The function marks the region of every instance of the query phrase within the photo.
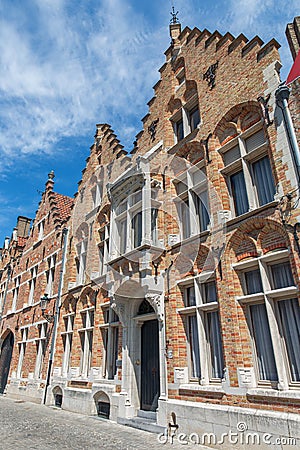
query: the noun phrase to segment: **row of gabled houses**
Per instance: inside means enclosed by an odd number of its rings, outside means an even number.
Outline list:
[[[1,346],[0,363],[0,392],[14,398],[31,400],[112,419],[120,423],[159,432],[195,434],[211,433],[212,445],[223,433],[236,432],[239,440],[243,433],[272,433],[273,438],[299,439],[300,357],[299,273],[300,269],[299,150],[299,66],[300,20],[298,16],[287,28],[287,36],[295,61],[286,85],[280,79],[279,43],[274,39],[266,44],[257,36],[249,40],[242,34],[238,36],[182,27],[175,19],[170,26],[171,41],[147,114],[130,154],[126,153],[109,124],[98,124],[93,145],[74,199],[54,192],[54,173],[50,172],[34,221],[20,216],[10,239],[5,240],[0,263]],[[241,421],[247,425],[245,429],[238,428]]]

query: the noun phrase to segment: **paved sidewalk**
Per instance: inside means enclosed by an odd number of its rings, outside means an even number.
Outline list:
[[[9,399],[4,396],[0,396],[0,428],[1,432],[0,445],[0,450],[60,450],[64,449],[77,450],[98,450],[107,449],[128,450],[137,449],[141,450],[148,449],[182,449],[186,447],[177,443],[164,445],[158,442],[157,435],[123,426],[107,420],[66,411],[32,403]],[[197,445],[197,449],[205,448]]]

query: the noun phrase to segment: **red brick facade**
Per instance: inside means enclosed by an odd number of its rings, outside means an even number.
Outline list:
[[[264,45],[258,36],[249,41],[246,37],[186,28],[182,31],[179,24],[171,24],[172,46],[165,52],[166,62],[160,69],[160,79],[154,87],[154,96],[149,102],[149,112],[142,120],[144,129],[137,135],[134,149],[128,157],[109,124],[99,124],[75,199],[70,222],[67,256],[53,370],[47,400],[51,404],[61,395],[64,408],[93,414],[110,405],[109,418],[131,424],[140,409],[155,411],[157,424],[165,427],[173,420],[183,433],[213,431],[217,434],[216,423],[228,431],[239,414],[247,414],[255,430],[268,432],[268,424],[274,419],[280,435],[300,438],[298,433],[281,432],[287,423],[296,430],[300,403],[299,342],[299,279],[300,267],[298,238],[299,184],[282,112],[274,96],[280,82],[278,44],[274,39]],[[48,186],[35,221],[37,225],[50,210],[52,238],[38,247],[35,224],[20,259],[20,269],[26,285],[32,267],[39,263],[42,272],[49,253],[58,251],[57,262],[61,260],[61,229],[67,219],[71,200],[57,197]],[[2,325],[2,332],[8,328],[18,333],[26,325],[42,320],[37,306],[23,309],[21,314],[10,315],[7,310]],[[292,87],[290,107],[299,143],[299,94],[296,81]],[[34,345],[31,357],[24,365],[24,379],[33,371]],[[19,353],[14,352],[9,387],[13,382]],[[46,283],[41,281],[36,292],[36,300],[44,293]],[[264,424],[259,430],[254,417],[261,416]],[[158,329],[152,334],[153,350],[146,329]],[[286,420],[270,411],[290,413]],[[61,202],[67,206],[66,214],[62,210]],[[29,295],[24,290],[21,303]],[[150,371],[146,359],[153,361]],[[58,228],[54,220],[61,218]],[[6,309],[11,301],[8,293]],[[54,203],[59,210],[53,213]]]

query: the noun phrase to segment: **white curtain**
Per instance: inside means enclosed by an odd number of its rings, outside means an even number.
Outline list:
[[[210,347],[211,354],[212,376],[213,378],[217,378],[222,379],[223,375],[223,370],[224,366],[223,361],[223,354],[221,337],[220,330],[219,314],[216,310],[215,312],[208,313],[208,331]]]
[[[275,190],[275,186],[274,184],[270,162],[267,156],[253,164],[254,177],[260,204],[261,206],[274,200]]]
[[[251,271],[245,272],[246,285],[247,291],[248,296],[249,294],[253,294],[261,292],[263,292],[261,277],[259,269],[255,270]]]
[[[286,263],[276,264],[271,266],[271,268],[273,276],[274,288],[277,289],[295,285],[294,284],[294,283],[290,265],[287,261]]]
[[[288,300],[278,302],[279,309],[281,318],[282,324],[283,333],[290,367],[291,377],[293,381],[300,381],[300,312],[297,298]]]
[[[205,284],[205,303],[214,302],[218,301],[217,300],[217,294],[215,281],[210,282],[206,283]]]
[[[255,343],[258,362],[260,380],[264,380],[277,381],[278,379],[277,371],[275,361],[268,320],[267,315],[266,308],[264,304],[259,304],[257,305],[251,305],[250,307],[252,322]]]
[[[246,188],[243,171],[241,171],[236,173],[230,177],[233,197],[234,198],[235,210],[237,216],[245,213],[249,211],[249,206]]]
[[[190,345],[190,350],[192,362],[192,377],[199,378],[200,378],[201,374],[200,367],[200,360],[199,341],[196,315],[193,315],[188,317],[189,321]]]

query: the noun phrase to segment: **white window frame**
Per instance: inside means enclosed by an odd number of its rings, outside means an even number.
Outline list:
[[[47,262],[48,266],[48,270],[46,272],[46,278],[47,282],[45,294],[46,292],[50,298],[53,294],[53,287],[55,274],[56,260],[56,254],[55,254],[48,258]]]
[[[197,98],[194,97],[181,107],[170,119],[172,123],[174,135],[174,143],[175,145],[180,142],[186,137],[201,126],[201,117],[199,103]],[[199,122],[196,127],[192,130],[191,123],[191,113],[195,111],[197,108],[199,112]],[[178,125],[182,120],[182,124],[183,130],[181,139],[178,138]]]
[[[12,312],[14,312],[16,311],[16,307],[18,298],[20,285],[21,281],[21,276],[17,276],[14,281],[14,287],[12,293],[13,293],[12,308]]]
[[[259,257],[233,264],[233,268],[240,274],[242,280],[242,284],[245,283],[244,278],[244,273],[250,269],[259,269],[261,276],[262,288],[262,292],[253,294],[238,296],[236,300],[247,307],[249,329],[251,337],[254,366],[256,378],[256,383],[257,387],[276,387],[280,390],[290,389],[294,387],[300,388],[300,381],[292,381],[285,343],[280,330],[282,326],[278,309],[278,302],[297,298],[299,293],[296,284],[285,288],[276,289],[272,286],[271,267],[274,264],[279,264],[289,262],[289,250],[278,250]],[[279,382],[272,382],[268,380],[260,380],[258,368],[258,362],[256,354],[256,347],[254,338],[252,334],[251,320],[250,315],[249,306],[261,303],[265,304],[270,332],[278,378]]]
[[[102,200],[103,188],[103,184],[101,183],[97,183],[91,190],[92,197],[93,201],[93,209],[94,209],[101,205]]]
[[[198,381],[201,385],[220,384],[223,378],[224,364],[224,359],[222,341],[222,333],[221,326],[219,326],[219,336],[216,338],[220,339],[222,348],[221,357],[222,373],[221,377],[213,377],[213,367],[211,359],[212,348],[208,336],[208,315],[211,313],[219,313],[219,304],[217,300],[210,301],[206,298],[205,289],[206,284],[212,282],[216,283],[214,272],[203,273],[192,279],[187,279],[177,282],[183,292],[185,307],[177,309],[177,312],[184,316],[196,316],[200,356],[200,369],[201,375],[200,380],[191,376],[192,370],[192,362],[189,338],[188,341],[189,368],[189,376],[190,382]],[[188,288],[194,288],[195,298],[195,305],[188,306],[186,302]],[[218,320],[220,325],[220,318],[218,314]],[[188,320],[186,322],[188,325]]]
[[[41,378],[42,370],[42,366],[46,350],[46,341],[48,324],[47,322],[43,322],[39,324],[38,323],[39,336],[35,339],[36,347],[36,362],[35,366],[34,375],[36,379],[40,379]]]
[[[204,161],[201,162],[193,166],[173,180],[177,193],[177,197],[175,200],[181,225],[181,240],[200,234],[202,232],[206,232],[209,228],[210,220],[208,183],[206,178]],[[205,218],[201,212],[199,215],[198,206],[201,201],[206,207],[208,218],[206,227],[201,225]],[[204,204],[203,197],[206,196],[206,205]]]
[[[16,375],[18,379],[22,378],[22,369],[26,351],[26,346],[29,339],[28,340],[29,327],[25,327],[20,329],[21,335],[21,341],[18,342],[19,352],[19,356],[17,368]]]
[[[99,328],[101,329],[103,341],[103,351],[102,370],[102,374],[103,378],[114,380],[117,375],[118,346],[120,337],[119,330],[120,322],[115,312],[111,309],[109,305],[102,305],[103,315],[108,321],[100,325]]]
[[[76,281],[76,285],[83,285],[85,281],[85,275],[87,255],[88,240],[86,239],[80,242],[76,247],[77,251],[77,259],[78,263]]]
[[[93,332],[94,328],[94,318],[95,308],[91,307],[80,311],[81,318],[83,326],[82,328],[78,330],[80,337],[81,348],[80,367],[80,376],[85,379],[87,379],[91,367],[92,357]]]
[[[75,312],[72,312],[67,314],[63,316],[64,325],[65,327],[65,331],[61,332],[63,343],[64,350],[62,364],[62,375],[66,377],[68,375],[70,362],[70,358],[72,350],[73,334],[74,330]]]
[[[274,198],[269,202],[264,204],[260,204],[256,184],[254,179],[253,164],[268,156],[269,143],[261,123],[260,121],[218,149],[219,153],[222,155],[225,165],[225,159],[231,150],[239,148],[239,156],[233,157],[233,161],[228,162],[220,171],[225,177],[229,193],[231,210],[234,217],[244,214],[274,201]],[[234,198],[231,181],[230,177],[242,171],[244,180],[248,206],[248,211],[238,214],[236,210]],[[248,152],[246,145],[247,139],[259,133],[264,133],[264,142]],[[270,163],[271,172],[274,185],[275,186],[274,174]]]
[[[44,219],[38,223],[38,241],[42,240],[44,236],[45,219]]]
[[[38,264],[31,269],[31,278],[29,282],[29,291],[28,302],[28,306],[31,306],[34,302],[34,295],[36,283],[37,276],[38,270]]]

